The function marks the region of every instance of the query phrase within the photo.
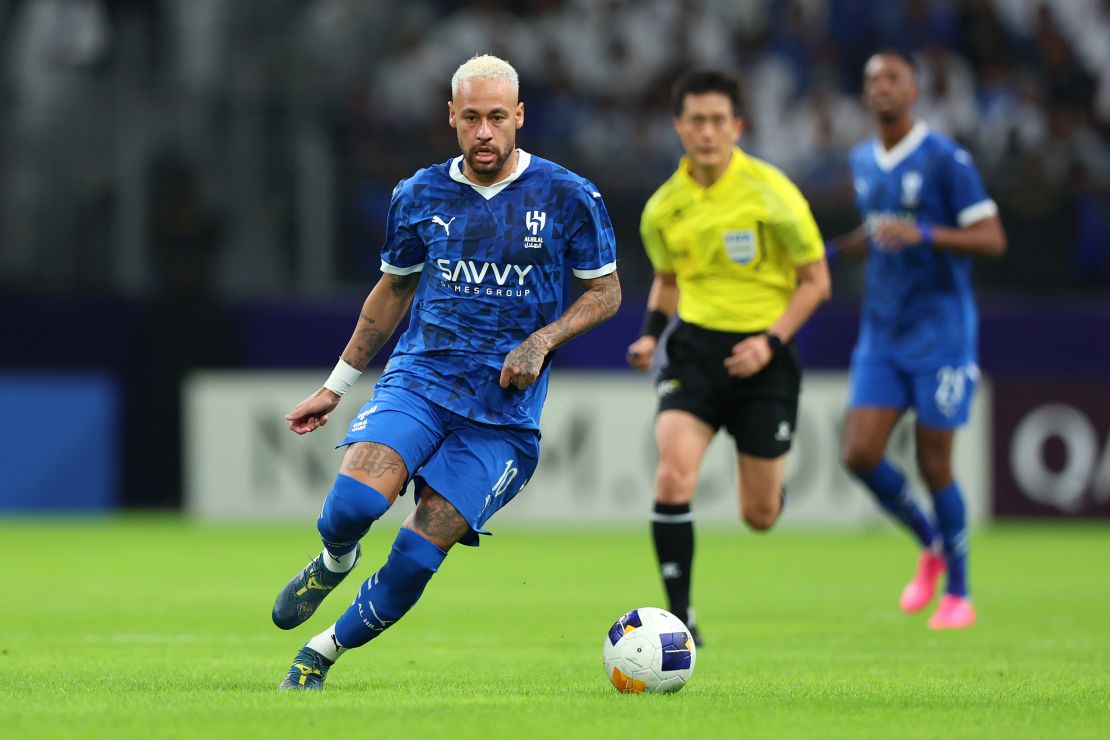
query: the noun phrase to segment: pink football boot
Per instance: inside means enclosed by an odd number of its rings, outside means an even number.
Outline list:
[[[941,600],[937,609],[928,622],[929,628],[938,630],[945,629],[960,629],[972,626],[976,620],[976,612],[968,598],[946,593]]]
[[[913,578],[903,590],[899,604],[902,611],[907,614],[917,612],[925,608],[932,600],[935,594],[938,581],[945,570],[945,559],[940,555],[926,550],[921,553],[917,569]]]

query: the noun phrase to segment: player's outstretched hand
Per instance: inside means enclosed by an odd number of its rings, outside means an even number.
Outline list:
[[[884,218],[878,219],[871,235],[882,251],[897,252],[906,247],[912,246],[921,242],[921,234],[916,225],[897,219]]]
[[[536,381],[543,367],[543,363],[547,353],[533,338],[529,337],[506,356],[500,376],[499,385],[503,388],[507,388],[511,385],[519,390],[523,390]]]
[[[724,360],[724,364],[729,374],[741,378],[749,377],[761,371],[772,359],[773,353],[766,336],[761,334],[749,337],[734,345],[731,355]]]
[[[328,420],[328,414],[336,408],[341,398],[332,391],[325,388],[321,388],[311,396],[300,402],[285,418],[289,422],[290,430],[300,435],[313,431],[325,425]]]
[[[646,335],[641,337],[630,345],[627,351],[626,358],[630,365],[634,368],[640,370],[649,370],[651,367],[652,359],[658,345],[658,341],[654,336]]]

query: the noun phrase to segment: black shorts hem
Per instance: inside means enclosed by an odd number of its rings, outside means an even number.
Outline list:
[[[673,410],[682,411],[691,414],[711,427],[714,433],[721,428],[722,422],[718,419],[714,418],[714,414],[709,411],[704,405],[698,404],[687,399],[665,399],[659,402],[656,414],[657,416],[663,412]]]
[[[767,449],[745,449],[741,442],[734,437],[735,446],[738,453],[757,458],[769,460],[773,460],[789,453],[792,447],[792,442],[787,442],[778,452],[772,452]]]

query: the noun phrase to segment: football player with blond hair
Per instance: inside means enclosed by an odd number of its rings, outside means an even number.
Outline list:
[[[393,193],[381,255],[382,278],[367,297],[352,336],[327,383],[286,415],[293,433],[306,434],[324,425],[350,386],[408,313],[410,320],[373,392],[348,427],[340,471],[316,522],[324,550],[289,581],[277,597],[271,617],[279,628],[290,629],[306,621],[359,562],[361,539],[412,483],[416,505],[399,530],[386,563],[361,584],[353,603],[335,623],[309,640],[296,656],[280,689],[322,689],[328,670],[341,655],[374,639],[408,613],[455,544],[477,545],[489,519],[523,490],[539,462],[539,417],[546,396],[551,356],[556,348],[614,315],[620,302],[613,231],[599,192],[590,181],[516,146],[516,132],[525,122],[515,69],[501,59],[483,54],[466,62],[454,73],[447,113],[463,154],[419,171],[399,183]],[[579,280],[584,293],[564,310],[563,280],[569,271]]]

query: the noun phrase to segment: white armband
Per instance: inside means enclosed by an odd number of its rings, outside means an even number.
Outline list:
[[[360,376],[361,372],[341,359],[337,363],[331,374],[323,386],[337,395],[342,397]]]

